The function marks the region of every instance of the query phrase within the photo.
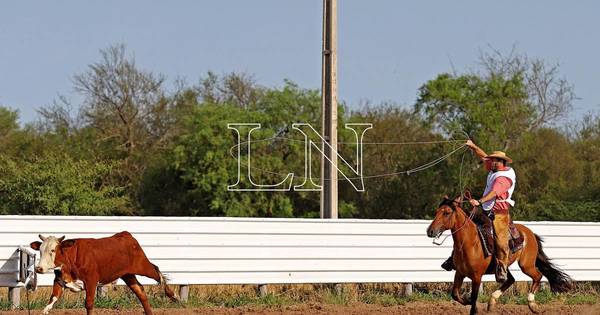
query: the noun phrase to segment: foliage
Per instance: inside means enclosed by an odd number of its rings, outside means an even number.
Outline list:
[[[447,134],[462,130],[471,136],[483,147],[498,147],[507,150],[511,142],[516,140],[527,129],[533,110],[527,100],[526,89],[522,77],[518,75],[506,79],[497,75],[487,79],[472,75],[455,76],[448,74],[441,74],[435,79],[428,82],[420,88],[415,111],[422,114],[428,122]]]
[[[432,207],[438,204],[442,195],[452,193],[458,193],[458,182],[454,180],[454,173],[448,165],[444,163],[420,172],[416,172],[411,175],[404,173],[394,176],[380,176],[365,179],[366,192],[358,193],[346,185],[340,185],[342,198],[354,202],[359,210],[358,217],[369,218],[422,218],[431,213]],[[368,108],[360,112],[353,113],[352,122],[373,122],[374,128],[366,133],[365,142],[370,143],[396,143],[445,140],[441,136],[434,133],[423,125],[419,117],[393,106],[384,106],[375,108]],[[363,160],[365,176],[374,176],[407,171],[432,161],[449,152],[454,148],[451,144],[392,144],[388,145],[372,144],[365,144]],[[457,174],[460,168],[455,168]]]
[[[73,104],[63,96],[39,110],[40,120],[23,126],[18,124],[18,111],[0,105],[0,212],[14,214],[46,214],[206,216],[319,217],[319,192],[302,191],[280,192],[229,192],[226,187],[237,182],[237,134],[227,127],[229,123],[261,123],[261,128],[252,132],[251,175],[254,181],[263,184],[279,183],[288,173],[294,173],[293,186],[304,182],[304,138],[291,124],[301,122],[310,124],[317,130],[321,129],[321,96],[318,90],[306,89],[286,79],[281,86],[267,87],[259,85],[251,74],[227,73],[220,76],[210,71],[193,87],[179,80],[172,92],[166,89],[166,77],[140,68],[126,52],[124,45],[117,45],[101,51],[99,60],[74,77],[74,88],[82,98],[81,104]],[[580,120],[559,128],[555,124],[571,107],[575,96],[573,86],[560,76],[558,66],[512,52],[506,56],[493,50],[481,54],[478,69],[465,73],[442,73],[424,83],[412,108],[391,103],[364,107],[351,113],[343,102],[338,108],[338,150],[351,167],[357,164],[353,133],[343,127],[345,123],[372,123],[374,128],[365,132],[363,155],[366,192],[357,192],[341,175],[339,182],[339,216],[345,218],[429,218],[443,195],[457,195],[468,187],[477,198],[482,193],[486,173],[478,158],[463,148],[444,161],[422,171],[406,172],[433,161],[460,147],[468,135],[485,151],[504,150],[512,157],[517,175],[514,215],[517,220],[555,220],[600,221],[600,117],[594,112]],[[246,172],[248,143],[240,145],[241,186],[249,187]],[[317,154],[311,162],[316,183],[320,175],[320,158]],[[243,143],[249,130],[240,128]],[[348,167],[339,162],[340,168],[347,173]]]
[[[266,115],[256,112],[250,112],[231,105],[216,105],[208,104],[198,108],[187,123],[190,132],[179,137],[174,146],[167,157],[167,171],[177,176],[176,187],[182,188],[183,200],[191,201],[174,207],[179,208],[180,214],[191,215],[262,216],[273,216],[288,217],[292,216],[292,205],[288,196],[282,193],[258,192],[247,193],[231,192],[227,190],[227,185],[234,184],[237,177],[237,166],[236,159],[230,155],[230,148],[236,143],[236,139],[227,127],[228,123],[234,121],[250,122],[263,120]],[[253,165],[260,167],[266,165],[275,172],[279,171],[284,166],[281,159],[267,155],[263,155],[253,160]],[[260,139],[270,136],[273,131],[265,127],[253,133]],[[260,176],[261,181],[277,182],[276,176]],[[178,207],[184,205],[189,208]],[[167,175],[166,180],[171,180]]]
[[[103,180],[112,170],[114,166],[109,163],[76,160],[66,155],[56,154],[51,154],[44,156],[35,156],[28,160],[16,160],[4,155],[0,156],[0,211],[4,214],[33,214],[56,215],[94,215],[131,214],[123,189],[105,184]]]
[[[598,202],[590,201],[568,201],[552,199],[547,196],[545,199],[539,200],[530,204],[525,204],[517,208],[515,215],[518,219],[525,218],[528,220],[551,221],[575,221],[600,222],[600,205]]]

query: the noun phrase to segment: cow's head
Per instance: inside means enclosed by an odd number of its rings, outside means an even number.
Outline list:
[[[32,242],[30,245],[32,249],[40,251],[40,259],[38,264],[35,268],[36,273],[45,273],[58,267],[57,262],[57,255],[61,256],[63,247],[67,247],[72,245],[72,241],[64,241],[65,236],[58,238],[51,236],[45,237],[40,234],[39,236],[42,242],[38,241]]]

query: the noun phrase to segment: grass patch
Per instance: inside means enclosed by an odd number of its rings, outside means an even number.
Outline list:
[[[567,296],[564,303],[568,305],[577,305],[586,304],[590,305],[597,304],[598,302],[598,297],[597,295],[585,294],[576,294],[578,295]]]
[[[406,300],[390,294],[381,294],[367,293],[361,297],[360,302],[367,304],[370,304],[386,306],[402,305],[406,304]]]
[[[285,297],[271,293],[261,297],[255,295],[242,294],[231,296],[213,296],[201,298],[196,297],[192,298],[192,297],[184,304],[188,307],[223,307],[232,308],[250,305],[275,306],[281,306],[293,304],[293,301]]]
[[[258,296],[255,285],[218,285],[190,286],[189,299],[184,303],[174,303],[164,296],[164,292],[157,286],[145,286],[150,303],[153,308],[190,308],[219,307],[234,308],[248,306],[277,307],[308,303],[316,303],[347,306],[359,303],[377,305],[388,307],[402,305],[413,302],[425,302],[434,303],[452,301],[449,293],[451,283],[433,284],[414,284],[413,295],[403,297],[404,289],[403,284],[388,283],[346,284],[336,286],[328,284],[268,285],[269,294],[262,297]],[[592,285],[580,285],[570,294],[554,294],[547,287],[536,294],[536,302],[543,304],[554,302],[570,305],[593,304],[600,303],[600,295]],[[126,287],[119,286],[108,290],[106,297],[96,298],[94,307],[109,309],[141,309],[142,307],[136,296]],[[527,305],[527,282],[520,285],[510,289],[500,297],[499,303]],[[53,307],[57,309],[84,309],[85,292],[76,293],[66,292]],[[29,294],[31,309],[38,310],[46,307],[52,288],[41,288]],[[0,296],[0,312],[11,309],[4,290]],[[488,302],[490,294],[497,286],[489,285],[485,290],[486,294],[480,295],[478,300],[483,303]],[[21,309],[27,309],[24,290],[21,297]],[[463,294],[470,291],[470,285],[465,285],[462,290]]]
[[[450,294],[446,293],[439,292],[434,292],[429,293],[421,292],[416,292],[411,295],[411,296],[404,298],[408,301],[420,301],[433,302],[448,301],[452,300]]]
[[[4,310],[2,311],[9,310],[10,308],[10,303],[6,300],[0,300],[0,310]]]
[[[329,291],[324,294],[323,300],[326,304],[341,305],[347,305],[351,302],[349,294],[348,294],[344,292],[338,293],[330,291]]]
[[[528,304],[527,297],[527,293],[517,294],[513,293],[513,294],[502,295],[499,299],[499,303],[504,304],[509,304],[526,305]],[[561,295],[553,293],[548,289],[544,289],[539,291],[535,295],[535,299],[536,303],[541,304],[546,304],[555,301],[561,300]]]

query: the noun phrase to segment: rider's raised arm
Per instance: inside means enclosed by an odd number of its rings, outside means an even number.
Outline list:
[[[475,144],[469,139],[468,141],[467,139],[466,145],[483,161],[485,161],[485,158],[487,155],[488,154]]]

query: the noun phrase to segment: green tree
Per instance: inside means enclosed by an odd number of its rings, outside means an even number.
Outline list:
[[[232,133],[227,128],[228,123],[239,121],[246,122],[257,122],[265,120],[266,115],[261,113],[245,111],[233,105],[217,105],[209,104],[200,106],[187,123],[189,132],[179,137],[168,158],[168,168],[150,178],[158,179],[156,175],[169,174],[163,177],[162,185],[173,185],[165,190],[167,193],[183,188],[180,192],[168,198],[163,192],[159,198],[145,207],[164,198],[169,201],[167,205],[178,208],[178,214],[213,216],[219,215],[232,216],[272,216],[287,217],[292,216],[292,206],[289,197],[282,193],[258,192],[231,192],[227,190],[227,185],[233,184],[237,176],[237,167],[235,156],[231,156],[230,149],[236,143]],[[266,154],[259,148],[253,162],[258,168],[268,168],[274,172],[282,171],[284,165],[279,157]],[[254,133],[256,137],[261,139],[269,136],[274,132],[266,127]],[[267,174],[257,174],[257,178],[264,182],[274,182],[275,176]],[[156,185],[151,185],[144,188],[156,192]],[[170,211],[161,207],[157,211]],[[173,181],[171,176],[176,176],[177,180]],[[172,200],[176,196],[180,200]]]
[[[486,148],[497,148],[506,151],[511,148],[524,132],[529,132],[553,122],[562,117],[569,111],[575,98],[573,88],[566,79],[559,78],[559,65],[549,65],[538,59],[530,59],[524,55],[519,55],[511,52],[507,57],[496,51],[482,53],[480,57],[481,71],[461,75],[451,74],[441,74],[436,79],[429,81],[420,88],[418,99],[415,105],[415,111],[423,115],[427,121],[444,133],[450,133],[457,130],[462,130],[474,137],[479,144]]]
[[[573,145],[577,159],[580,161],[581,172],[583,173],[583,179],[580,181],[581,185],[574,189],[573,196],[582,200],[588,200],[600,203],[600,114],[594,115],[590,113],[584,117],[577,128],[573,137]]]
[[[579,161],[574,147],[567,137],[557,130],[549,128],[541,128],[535,131],[524,134],[518,146],[514,150],[512,156],[517,174],[517,187],[514,194],[517,204],[513,213],[517,219],[537,218],[540,212],[545,212],[547,218],[549,213],[557,212],[557,220],[560,211],[558,205],[564,201],[573,200],[572,195],[575,187],[580,186],[584,176],[582,165]]]
[[[121,184],[132,184],[132,190],[136,190],[138,178],[145,168],[144,157],[156,150],[166,147],[174,132],[177,121],[176,109],[178,104],[174,102],[177,98],[177,92],[170,96],[164,87],[165,77],[138,68],[133,57],[127,57],[124,45],[117,45],[101,51],[102,61],[91,64],[86,72],[74,76],[75,90],[86,98],[79,108],[83,127],[92,129],[99,152],[104,157],[120,161],[119,171],[122,178]]]
[[[527,130],[533,110],[527,99],[526,88],[523,81],[523,77],[517,75],[508,79],[498,76],[493,76],[487,79],[472,75],[455,76],[448,74],[443,74],[428,82],[420,88],[417,102],[415,106],[415,111],[423,115],[426,120],[443,133],[452,134],[462,130],[474,138],[482,147],[508,149],[510,143],[516,141],[523,132]]]
[[[247,91],[248,95],[261,95],[256,99],[242,107],[238,98],[215,96],[205,91],[198,93],[198,106],[187,118],[184,124],[185,131],[178,137],[162,161],[157,163],[155,168],[146,172],[142,190],[144,208],[150,213],[158,214],[213,215],[243,216],[314,217],[319,215],[319,195],[315,192],[227,192],[227,186],[236,182],[237,174],[236,150],[231,150],[237,139],[232,131],[227,129],[227,124],[234,122],[253,122],[262,124],[262,128],[253,133],[252,153],[252,177],[259,183],[278,183],[291,171],[296,174],[293,184],[301,184],[304,165],[304,144],[300,134],[292,130],[291,124],[295,122],[307,122],[320,130],[320,95],[318,91],[302,89],[292,82],[286,80],[282,88],[269,88],[255,87],[260,90],[256,92]],[[351,203],[341,202],[341,216],[350,216],[358,211]],[[236,94],[225,85],[215,90],[224,95]],[[241,147],[244,169],[246,144]],[[222,82],[217,77],[212,76],[212,82]],[[340,105],[341,117],[346,110]],[[342,133],[340,139],[350,135]],[[318,167],[314,174],[320,174]],[[340,118],[340,126],[345,121]]]
[[[463,143],[447,143],[415,144],[415,142],[438,141],[446,141],[444,137],[435,133],[423,123],[419,116],[391,104],[367,108],[351,115],[351,122],[371,122],[375,127],[366,134],[363,160],[364,166],[366,191],[360,194],[346,185],[340,185],[341,195],[345,200],[355,202],[359,218],[424,218],[431,214],[431,209],[437,205],[444,194],[458,194],[460,182],[459,178],[461,155],[455,155],[450,159],[431,168],[410,174],[402,173],[435,160],[451,151]],[[369,178],[369,174],[382,176]]]
[[[13,110],[7,107],[0,106],[0,152],[5,155],[10,156],[17,156],[25,158],[29,155],[34,147],[37,135],[34,129],[29,126],[22,128],[18,124],[19,115],[17,110]]]
[[[91,162],[83,160],[77,160],[67,155],[57,154],[49,154],[42,156],[33,156],[26,160],[12,158],[4,155],[0,156],[0,211],[4,214],[32,214],[55,215],[105,215],[132,214],[129,201],[121,188],[109,185],[104,182],[104,178],[114,169],[112,163]]]

